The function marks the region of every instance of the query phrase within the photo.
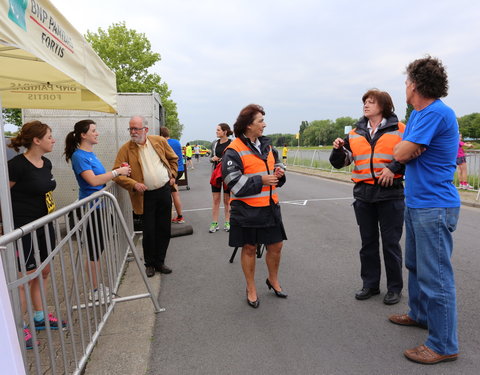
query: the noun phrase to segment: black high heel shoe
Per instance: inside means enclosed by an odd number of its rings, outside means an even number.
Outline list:
[[[247,301],[248,305],[252,307],[253,308],[258,308],[259,306],[259,299],[257,295],[257,299],[254,301],[250,301],[248,298],[248,290],[246,290]]]
[[[287,298],[288,296],[288,294],[287,294],[282,291],[277,291],[271,284],[268,278],[266,279],[266,283],[269,289],[273,289],[274,292],[277,297],[282,298]]]

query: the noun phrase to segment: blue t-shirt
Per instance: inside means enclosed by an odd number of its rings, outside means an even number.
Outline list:
[[[182,148],[180,143],[178,140],[169,138],[168,143],[178,157],[178,172],[184,171],[184,163],[183,159]]]
[[[426,149],[420,156],[406,163],[405,182],[406,205],[410,208],[460,207],[460,198],[457,190],[453,184],[454,175],[456,168],[456,157],[458,149],[459,131],[455,113],[440,100],[436,100],[421,111],[413,110],[407,124],[403,139],[418,144],[423,145]]]
[[[76,149],[71,158],[72,166],[76,178],[79,186],[79,200],[89,196],[93,193],[103,189],[106,185],[94,186],[90,185],[82,178],[80,174],[85,171],[89,170],[93,171],[94,175],[98,175],[106,173],[106,171],[102,164],[93,152],[88,152],[80,149]]]

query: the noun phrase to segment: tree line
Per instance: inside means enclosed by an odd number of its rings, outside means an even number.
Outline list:
[[[297,139],[296,134],[284,134],[280,133],[266,135],[272,139],[272,144],[276,147],[280,147],[285,144],[289,147],[304,146],[309,147],[330,146],[337,137],[345,138],[345,127],[350,126],[354,127],[358,120],[350,117],[341,117],[334,120],[324,120],[302,121],[298,129],[299,139]],[[459,129],[462,134],[464,139],[480,140],[480,113],[474,113],[457,118]],[[412,108],[407,108],[406,118],[400,121],[407,123]]]

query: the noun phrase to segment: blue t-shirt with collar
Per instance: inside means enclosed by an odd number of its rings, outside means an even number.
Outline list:
[[[405,182],[406,207],[413,208],[460,207],[460,198],[458,192],[453,183],[454,175],[456,168],[456,157],[458,149],[459,133],[455,112],[440,100],[436,100],[425,108],[419,111],[413,110],[407,124],[403,139],[418,144],[423,145],[426,149],[420,156],[406,163]]]
[[[90,185],[82,178],[80,174],[85,171],[89,170],[93,171],[94,175],[98,175],[106,173],[106,171],[102,164],[95,154],[92,152],[85,151],[80,149],[76,149],[72,156],[71,160],[73,169],[79,186],[79,200],[89,196],[93,193],[97,192],[105,187],[105,185],[95,186]]]

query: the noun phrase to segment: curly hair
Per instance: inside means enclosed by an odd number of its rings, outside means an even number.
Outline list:
[[[32,145],[34,138],[42,139],[46,135],[47,131],[52,129],[48,125],[37,120],[35,120],[24,124],[19,132],[16,137],[10,139],[10,143],[8,147],[12,148],[19,153],[20,147],[24,147],[29,150]]]
[[[365,105],[365,101],[370,98],[374,99],[382,109],[382,115],[384,118],[388,118],[392,116],[395,110],[391,96],[387,92],[376,89],[370,89],[362,96],[362,101]]]
[[[406,71],[409,80],[415,84],[415,87],[419,94],[426,98],[430,98],[437,99],[448,95],[448,78],[445,67],[439,59],[428,55],[424,58],[415,60],[407,66]]]
[[[253,123],[255,115],[258,113],[265,115],[265,112],[262,106],[255,104],[250,104],[241,110],[234,125],[234,133],[237,138],[244,134],[247,128],[247,126]]]

